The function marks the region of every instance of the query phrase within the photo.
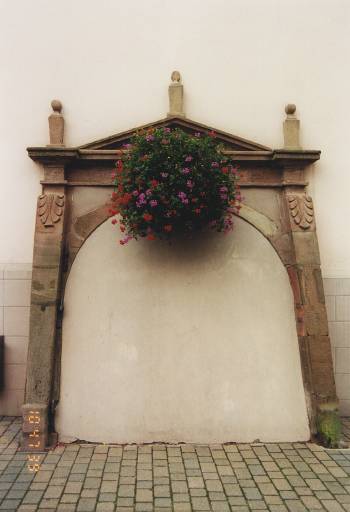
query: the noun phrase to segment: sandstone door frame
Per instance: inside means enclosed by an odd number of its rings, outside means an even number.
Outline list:
[[[77,147],[64,147],[63,142],[63,121],[60,105],[53,103],[54,112],[50,117],[50,146],[28,148],[29,157],[43,166],[42,194],[38,198],[35,227],[29,340],[25,400],[23,408],[23,449],[43,449],[51,443],[54,430],[54,411],[59,398],[61,331],[63,312],[64,287],[72,264],[80,248],[92,232],[109,217],[107,200],[76,218],[72,213],[70,191],[93,187],[113,187],[111,172],[124,144],[129,141],[134,129]],[[285,138],[287,147],[275,150],[187,119],[182,115],[170,115],[164,119],[136,129],[147,129],[161,126],[182,129],[189,133],[215,131],[218,141],[224,144],[225,150],[237,163],[240,169],[240,184],[243,189],[255,191],[256,200],[243,205],[240,216],[261,232],[274,247],[288,273],[293,293],[296,323],[304,388],[311,434],[317,434],[316,417],[325,408],[337,411],[337,400],[317,237],[313,203],[306,191],[306,169],[320,158],[320,151],[305,150],[288,143],[288,129]],[[278,191],[278,211],[272,219],[264,205],[264,193],[269,190]],[[293,131],[297,125],[291,114],[286,111]],[[37,442],[33,448],[33,416]]]

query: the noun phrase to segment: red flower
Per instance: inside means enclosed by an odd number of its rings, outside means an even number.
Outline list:
[[[149,233],[146,238],[149,240],[156,240],[156,238],[153,233]]]
[[[121,224],[120,225],[120,230],[123,232],[125,232],[125,226]]]
[[[117,173],[121,173],[123,170],[123,164],[121,160],[118,160],[117,163]]]
[[[153,216],[151,214],[147,213],[146,212],[143,216],[143,218],[146,222],[150,222],[153,218]]]
[[[164,231],[169,232],[171,232],[173,228],[172,225],[168,224],[169,225],[164,225]]]
[[[224,167],[221,169],[223,174],[228,174],[229,170],[228,167]]]
[[[132,194],[128,193],[125,193],[119,200],[120,204],[125,205],[127,205],[131,199],[132,198]]]
[[[114,219],[110,222],[114,225],[118,222],[117,219]]]
[[[196,214],[200,214],[201,213],[201,209],[199,208],[197,208],[194,210]]]
[[[153,179],[153,180],[150,181],[152,188],[155,188],[159,183],[158,181]]]
[[[112,195],[112,200],[116,200],[118,198],[118,194],[115,192],[113,192]]]

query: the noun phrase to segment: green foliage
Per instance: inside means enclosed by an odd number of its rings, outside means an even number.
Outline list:
[[[121,241],[122,245],[133,238],[144,237],[150,240],[161,238],[169,239],[179,233],[192,233],[208,226],[218,231],[227,231],[232,229],[232,215],[239,211],[241,199],[237,182],[238,172],[231,159],[222,154],[212,132],[206,135],[198,133],[193,136],[179,129],[157,128],[141,133],[136,133],[124,154],[117,163],[115,178],[115,189],[112,196],[115,206],[112,215],[121,215],[120,227],[125,236]],[[116,224],[118,219],[114,218],[112,222]]]
[[[338,412],[333,410],[331,411],[324,411],[320,412],[317,418],[317,426],[318,436],[320,440],[323,445],[330,448],[334,448],[338,447],[341,435],[341,424],[338,413]]]

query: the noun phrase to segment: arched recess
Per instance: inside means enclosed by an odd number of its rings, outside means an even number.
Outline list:
[[[56,429],[61,435],[93,441],[114,442],[185,441],[190,442],[305,440],[310,437],[301,372],[292,294],[286,270],[268,240],[247,222],[237,218],[235,231],[229,237],[214,233],[189,241],[183,240],[170,246],[166,243],[141,241],[122,248],[116,244],[112,226],[107,221],[91,233],[77,255],[66,285],[61,372],[61,394],[56,416]]]

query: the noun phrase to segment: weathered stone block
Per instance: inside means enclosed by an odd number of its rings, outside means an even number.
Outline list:
[[[309,336],[308,339],[311,367],[312,367],[312,374],[313,390],[318,399],[324,399],[330,396],[333,400],[336,396],[332,361],[331,348],[329,337],[327,336],[317,335],[319,336]]]
[[[311,336],[314,335],[321,335],[328,336],[328,328],[326,308],[324,304],[319,304],[314,306],[306,305],[304,309],[304,318],[306,330],[307,334]]]
[[[35,267],[33,272],[32,285],[32,297],[31,295],[32,304],[46,304],[55,302],[57,300],[58,294],[60,274],[59,270],[59,265],[50,268],[44,267]]]
[[[318,265],[314,267],[312,266],[300,266],[299,264],[298,268],[299,284],[300,282],[302,301],[303,303],[313,305],[318,303],[325,304],[325,298],[324,296],[322,279],[320,267]]]
[[[40,403],[26,403],[22,408],[23,419],[22,438],[22,450],[31,451],[43,451],[47,445],[48,427],[48,408],[46,404]]]
[[[298,264],[307,264],[320,265],[320,260],[319,251],[316,233],[313,231],[303,232],[293,232],[292,234],[294,243],[296,260]]]
[[[299,274],[300,272],[298,268],[294,266],[288,266],[287,270],[293,293],[295,305],[299,305],[303,303],[302,298],[299,279]]]
[[[26,386],[26,400],[30,402],[36,402],[49,403],[50,397],[55,340],[56,318],[56,305],[45,306],[32,304],[31,308],[30,331],[30,341],[28,349],[27,383]]]

